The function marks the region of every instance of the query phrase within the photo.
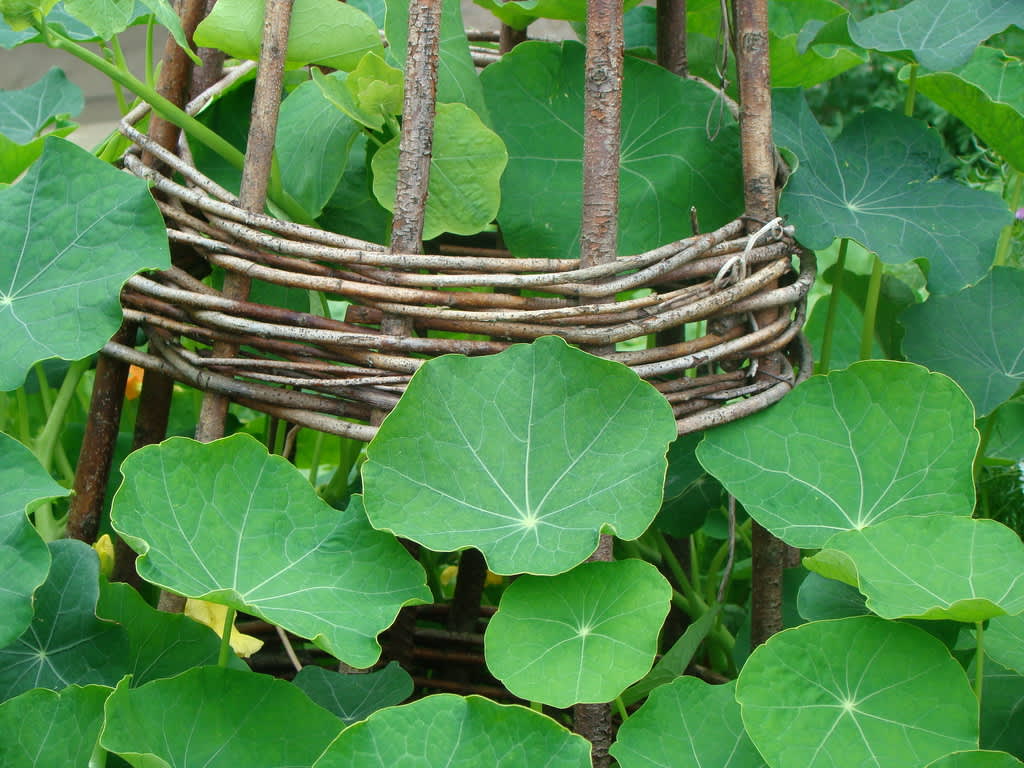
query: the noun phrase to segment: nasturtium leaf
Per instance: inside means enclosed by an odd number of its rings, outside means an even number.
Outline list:
[[[403,106],[404,76],[401,70],[391,67],[376,53],[370,52],[363,57],[357,67],[350,73],[336,72],[326,76],[314,67],[311,72],[315,86],[320,90],[321,98],[350,118],[349,123],[365,125],[375,131],[381,131],[387,118],[401,114]]]
[[[8,435],[0,432],[0,618],[0,647],[6,646],[22,634],[29,625],[33,615],[32,594],[45,581],[50,564],[50,555],[46,545],[26,516],[26,511],[33,502],[65,496],[69,493],[46,473],[30,450]]]
[[[44,19],[56,3],[56,0],[0,0],[0,11],[6,23],[15,31],[21,31],[32,27],[34,22]]]
[[[1024,612],[1016,615],[999,616],[992,619],[985,630],[984,637],[984,650],[986,654],[1001,665],[1011,669],[1020,674],[1024,675]]]
[[[367,460],[362,469],[366,511],[372,524],[440,552],[475,547],[484,554],[490,570],[498,574],[531,573],[549,575],[564,572],[586,559],[596,548],[603,528],[626,540],[640,537],[658,511],[666,469],[665,452],[677,433],[671,410],[663,397],[626,367],[576,350],[557,337],[544,337],[529,345],[517,344],[497,355],[473,358],[449,355],[426,362],[413,377],[406,392],[367,448]]]
[[[270,454],[250,436],[241,434],[206,444],[180,437],[135,452],[121,465],[125,480],[113,500],[112,525],[140,555],[136,565],[142,578],[183,595],[222,603],[262,618],[313,641],[328,652],[356,667],[372,666],[380,652],[375,636],[392,623],[401,606],[430,599],[421,568],[394,538],[369,528],[357,498],[345,513],[334,509],[320,498],[299,471],[282,458]]]
[[[62,689],[71,684],[94,684],[113,685],[125,674],[128,643],[126,631],[115,623],[98,620],[95,611],[99,588],[98,557],[89,546],[77,540],[65,539],[49,544],[52,562],[46,582],[37,590],[34,599],[35,614],[28,628],[18,639],[0,650],[0,701],[12,697],[32,688]]]
[[[638,559],[613,562],[586,563],[555,577],[522,575],[507,587],[485,633],[485,656],[489,670],[518,697],[562,708],[578,703],[609,702],[650,670],[658,649],[658,638],[671,601],[671,586],[654,566]]]
[[[996,420],[991,428],[985,448],[986,457],[1015,463],[1024,459],[1024,399],[1013,399],[1000,406],[986,418]]]
[[[807,621],[814,621],[843,618],[871,613],[865,605],[865,599],[855,586],[810,572],[801,583],[797,597],[797,609],[800,616]]]
[[[485,123],[490,124],[482,86],[471,55],[465,29],[460,0],[441,0],[442,5],[438,65],[437,101],[443,103],[462,103],[473,109]],[[387,58],[393,66],[404,68],[407,56],[409,17],[409,3],[405,0],[388,0],[384,29],[388,41]]]
[[[836,237],[850,237],[877,254],[884,262],[897,263],[919,258],[929,261],[928,288],[933,293],[950,294],[982,277],[988,269],[1000,231],[1010,218],[1004,202],[996,195],[937,177],[947,156],[937,133],[920,121],[874,108],[851,120],[835,143],[829,141],[809,109],[799,89],[778,90],[773,97],[773,129],[776,143],[792,152],[800,162],[783,192],[778,210],[796,226],[796,237],[807,247],[818,250],[828,247]]]
[[[888,52],[911,51],[921,64],[931,70],[950,70],[965,64],[979,43],[1012,24],[1024,27],[1024,8],[1018,0],[915,0],[900,8],[871,16],[858,22],[851,19],[849,26],[850,36],[862,47]]]
[[[95,31],[101,40],[109,40],[117,34],[125,30],[130,24],[135,15],[136,0],[64,0],[64,7],[68,13]]]
[[[985,750],[971,750],[952,753],[928,764],[927,768],[1014,768],[1024,765],[1020,760],[1006,752],[1001,752]]]
[[[964,66],[952,72],[921,73],[917,78],[917,89],[941,107],[958,117],[988,145],[1020,171],[1024,170],[1024,62],[994,48],[980,46],[974,52],[970,61]]]
[[[855,586],[865,595],[867,608],[883,618],[946,619],[973,623],[1008,614],[1024,612],[1024,544],[1013,530],[993,520],[942,515],[890,519],[857,531],[839,533],[827,541],[820,552],[804,561],[808,569]]]
[[[315,764],[313,768],[436,768],[443,765],[447,768],[520,768],[542,764],[546,768],[590,768],[590,744],[544,715],[517,705],[501,705],[480,696],[459,697],[448,693],[427,697],[406,705],[383,709],[343,731]]]
[[[275,147],[285,189],[313,217],[319,216],[337,186],[346,167],[350,149],[360,127],[346,115],[340,112],[327,100],[314,82],[305,82],[288,95],[281,104]]]
[[[742,210],[738,133],[735,122],[708,87],[629,56],[624,63],[620,164],[619,253],[641,252],[691,234],[685,212],[695,205],[702,226],[709,230],[730,220]],[[509,164],[502,179],[502,203],[498,218],[505,239],[513,253],[534,257],[578,257],[582,201],[582,142],[584,107],[584,48],[575,42],[555,43],[530,42],[520,45],[481,74],[494,126],[509,147]],[[717,129],[715,141],[708,141],[709,124]]]
[[[796,0],[783,3],[776,2],[768,4],[771,82],[774,87],[800,87],[807,88],[830,79],[853,67],[860,65],[866,60],[866,53],[855,48],[826,43],[815,43],[814,34],[828,23],[844,23],[850,12],[833,0]]]
[[[498,211],[501,193],[500,180],[509,156],[500,136],[488,128],[473,110],[462,104],[437,104],[424,223],[423,239],[431,239],[444,232],[467,235],[480,232],[493,220]],[[374,195],[386,209],[393,212],[400,138],[396,136],[375,153],[371,162]]]
[[[868,765],[897,767],[918,766],[956,750],[978,748],[978,704],[962,668],[939,641],[915,627],[867,616],[806,624],[777,634],[753,651],[739,675],[736,694],[747,733],[768,764],[776,768],[842,768]]]
[[[551,19],[571,21],[583,21],[586,17],[586,0],[473,0],[476,4],[489,10],[503,22],[517,29],[523,29],[536,19]],[[641,0],[625,0],[623,7],[627,12]]]
[[[293,683],[306,693],[312,701],[336,715],[346,726],[364,719],[379,709],[400,704],[412,694],[414,686],[411,676],[396,662],[392,661],[385,668],[372,672],[360,674],[343,674],[314,665],[307,665],[295,675]]]
[[[183,29],[180,18],[170,0],[139,0],[139,3],[150,11],[156,23],[164,27],[171,35],[180,48],[198,65],[202,63],[198,56],[192,49]]]
[[[1014,394],[1024,380],[1024,327],[1019,321],[1021,308],[1024,304],[1024,271],[1008,267],[996,267],[982,281],[952,296],[932,298],[923,304],[911,307],[900,317],[906,329],[904,350],[908,358],[951,376],[962,386],[973,401],[979,415],[987,414]]]
[[[311,64],[349,71],[355,67],[366,52],[371,51],[383,54],[378,28],[365,13],[351,5],[330,0],[296,0],[292,12],[285,66],[298,67]],[[258,60],[263,28],[263,5],[253,6],[251,0],[218,0],[213,10],[198,26],[193,37],[196,45],[220,48],[233,57]]]
[[[62,137],[73,131],[76,126],[68,118],[79,113],[84,103],[81,89],[69,80],[60,69],[52,68],[40,79],[24,89],[13,91],[0,91],[0,102],[5,107],[0,114],[0,182],[13,182],[42,152],[44,140],[39,134],[45,129],[50,129],[46,133]]]
[[[7,3],[0,2],[0,13],[4,14],[8,26],[0,26],[0,48],[11,49],[27,43],[44,43],[43,35],[27,22],[13,23],[6,16],[5,6],[16,13],[19,8],[39,6],[45,9],[52,8],[45,17],[47,24],[71,39],[76,41],[99,40],[95,32],[67,13],[61,1],[55,4],[50,0],[39,2],[34,0],[7,0]]]
[[[691,433],[679,437],[671,444],[667,455],[668,465],[663,501],[655,522],[658,529],[679,537],[685,537],[699,529],[705,520],[713,499],[717,500],[721,493],[721,486],[706,474],[696,458],[695,451],[703,433]]]
[[[270,768],[311,765],[344,726],[336,717],[314,703],[290,683],[264,675],[214,667],[199,667],[172,678],[154,681],[138,688],[130,688],[127,680],[120,683],[107,701],[105,724],[99,741],[102,747],[140,766],[204,766],[208,768]]]
[[[978,443],[972,405],[954,381],[916,365],[887,361],[865,361],[826,376],[811,377],[775,407],[707,433],[697,452],[700,462],[739,500],[754,519],[794,547],[818,548],[835,532],[862,528],[892,517],[941,514],[970,515],[976,502],[971,467]]]
[[[131,685],[137,687],[155,679],[171,677],[194,667],[217,664],[220,647],[220,638],[208,628],[182,614],[159,611],[152,607],[129,585],[115,582],[102,583],[96,613],[99,618],[116,622],[126,629],[128,640],[125,674],[132,674]],[[247,670],[246,664],[229,651],[228,664],[233,668]]]
[[[985,660],[983,694],[980,704],[980,718],[981,730],[980,745],[983,749],[1004,750],[1024,759],[1024,677],[990,660]],[[975,671],[972,664],[969,674],[973,675]]]
[[[745,733],[738,705],[734,697],[735,682],[713,686],[693,677],[679,677],[673,682],[655,689],[645,704],[625,721],[619,729],[616,741],[609,750],[622,768],[702,768],[709,765],[718,768],[764,768],[766,764]]]
[[[112,689],[108,687],[93,685],[81,687],[73,685],[59,691],[36,688],[0,704],[0,765],[19,768],[48,768],[60,766],[88,766],[94,752],[103,722],[104,704]]]
[[[372,192],[367,153],[368,139],[361,133],[356,136],[349,154],[347,166],[335,190],[326,205],[318,222],[323,229],[381,244],[388,244],[391,219],[391,214],[379,204]]]
[[[144,181],[119,171],[72,144],[59,138],[46,138],[43,153],[16,185],[0,190],[0,238],[9,255],[0,262],[0,356],[5,362],[0,371],[0,391],[21,386],[28,368],[37,361],[52,357],[78,359],[93,353],[105,343],[121,324],[120,287],[133,273],[146,268],[169,267],[169,251],[162,217]]]

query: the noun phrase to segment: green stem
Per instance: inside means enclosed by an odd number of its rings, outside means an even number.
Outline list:
[[[841,241],[835,267],[835,272],[829,298],[829,302],[820,355],[817,368],[819,373],[827,373],[831,368],[831,354],[835,325],[845,271],[845,267],[849,242],[849,238],[843,237]]]
[[[233,627],[236,611],[233,607],[228,607],[226,614],[222,632],[217,665],[222,668],[226,667],[230,656],[230,639]]]
[[[130,72],[121,69],[91,51],[44,25],[46,37],[51,47],[61,50],[79,59],[135,93],[150,105],[156,113],[211,149],[238,170],[243,170],[245,155],[222,137],[163,97],[152,87],[134,77]],[[306,210],[281,188],[280,174],[271,173],[267,197],[293,220],[305,224],[314,223]]]
[[[659,552],[679,586],[685,600],[692,610],[697,612],[701,615],[707,611],[707,605],[695,590],[680,563],[676,557],[664,535],[661,531],[656,531],[655,539],[658,546]]]
[[[914,111],[914,106],[916,94],[916,84],[918,64],[914,62],[911,67],[904,107],[904,114],[908,117],[913,117]]]
[[[113,64],[122,71],[128,72],[129,70],[123,51],[116,36],[114,36],[110,42],[114,59]],[[118,104],[119,109],[122,116],[128,113],[129,107],[122,88],[120,84],[115,81],[113,85]]]
[[[40,395],[45,413],[48,417],[53,407],[53,394],[44,368],[42,363],[36,363],[33,367],[40,390]]]
[[[84,358],[72,363],[66,373],[60,389],[54,402],[46,423],[35,445],[35,453],[43,467],[47,472],[51,470],[55,447],[65,420],[66,414],[82,375],[88,370],[92,358]]]
[[[982,699],[984,676],[984,661],[985,657],[984,646],[984,633],[983,622],[976,622],[976,631],[975,680],[974,689],[979,702],[979,708]]]
[[[623,723],[628,719],[628,714],[625,706],[621,696],[617,696],[614,701],[615,707],[619,714]]]
[[[145,76],[147,85],[152,87],[156,84],[154,65],[154,39],[155,19],[152,15],[147,23],[145,57]]]
[[[995,267],[1008,265],[1013,237],[1013,231],[1016,221],[1003,228],[997,247],[994,262]],[[1024,173],[1013,171],[1011,179],[1008,183],[1013,185],[1010,200],[1010,209],[1015,212],[1021,207],[1024,194]]]
[[[859,359],[864,360],[871,359],[873,351],[873,345],[875,334],[875,325],[881,289],[882,271],[882,262],[878,256],[874,254],[871,275],[869,281],[865,302]]]
[[[319,464],[322,451],[323,444],[325,437],[325,433],[317,431],[311,458],[311,465],[309,475],[310,484],[315,488],[317,484]]]
[[[543,703],[536,701],[530,701],[530,708],[535,711],[543,714]]]
[[[25,392],[24,387],[19,387],[16,391],[15,397],[16,401],[16,410],[18,421],[18,440],[24,444],[29,444],[31,440],[31,429],[29,419],[29,410],[27,394]]]

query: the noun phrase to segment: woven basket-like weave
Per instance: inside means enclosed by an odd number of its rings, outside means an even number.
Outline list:
[[[274,284],[320,292],[352,303],[340,319],[230,299],[181,268],[131,278],[121,295],[126,319],[139,324],[149,337],[148,353],[110,343],[105,352],[306,427],[369,440],[376,430],[367,422],[394,406],[414,371],[427,359],[447,352],[481,356],[551,333],[591,350],[632,341],[629,350],[602,353],[631,367],[663,393],[675,409],[680,434],[732,420],[778,400],[809,372],[809,356],[799,332],[805,317],[805,297],[814,277],[813,255],[801,251],[799,274],[792,267],[796,246],[779,223],[764,227],[752,244],[740,219],[716,230],[598,266],[581,268],[578,260],[516,258],[498,249],[441,248],[441,254],[393,254],[382,246],[245,211],[234,196],[200,173],[190,162],[185,143],[179,157],[164,150],[133,127],[145,114],[145,106],[125,118],[120,130],[136,144],[125,158],[125,168],[155,185],[171,243],[186,244],[214,266]],[[378,327],[384,314],[413,320],[414,336],[388,335]],[[220,340],[241,345],[238,355],[216,359],[202,349]],[[143,149],[158,157],[164,168],[155,171],[140,160]],[[777,319],[759,326],[754,318],[775,307]],[[194,113],[205,104],[202,96],[187,108]],[[487,339],[451,338],[452,331]],[[632,299],[615,300],[628,290]]]

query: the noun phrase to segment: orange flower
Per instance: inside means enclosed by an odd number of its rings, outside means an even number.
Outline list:
[[[125,388],[125,397],[129,400],[133,400],[139,397],[141,391],[145,369],[131,364]]]

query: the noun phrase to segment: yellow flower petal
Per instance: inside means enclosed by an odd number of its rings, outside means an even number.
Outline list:
[[[221,637],[228,608],[224,605],[196,599],[188,598],[186,602],[184,613],[192,619],[213,629],[216,634]],[[230,646],[239,657],[246,658],[260,650],[263,645],[263,640],[241,633],[233,625],[229,641]]]

